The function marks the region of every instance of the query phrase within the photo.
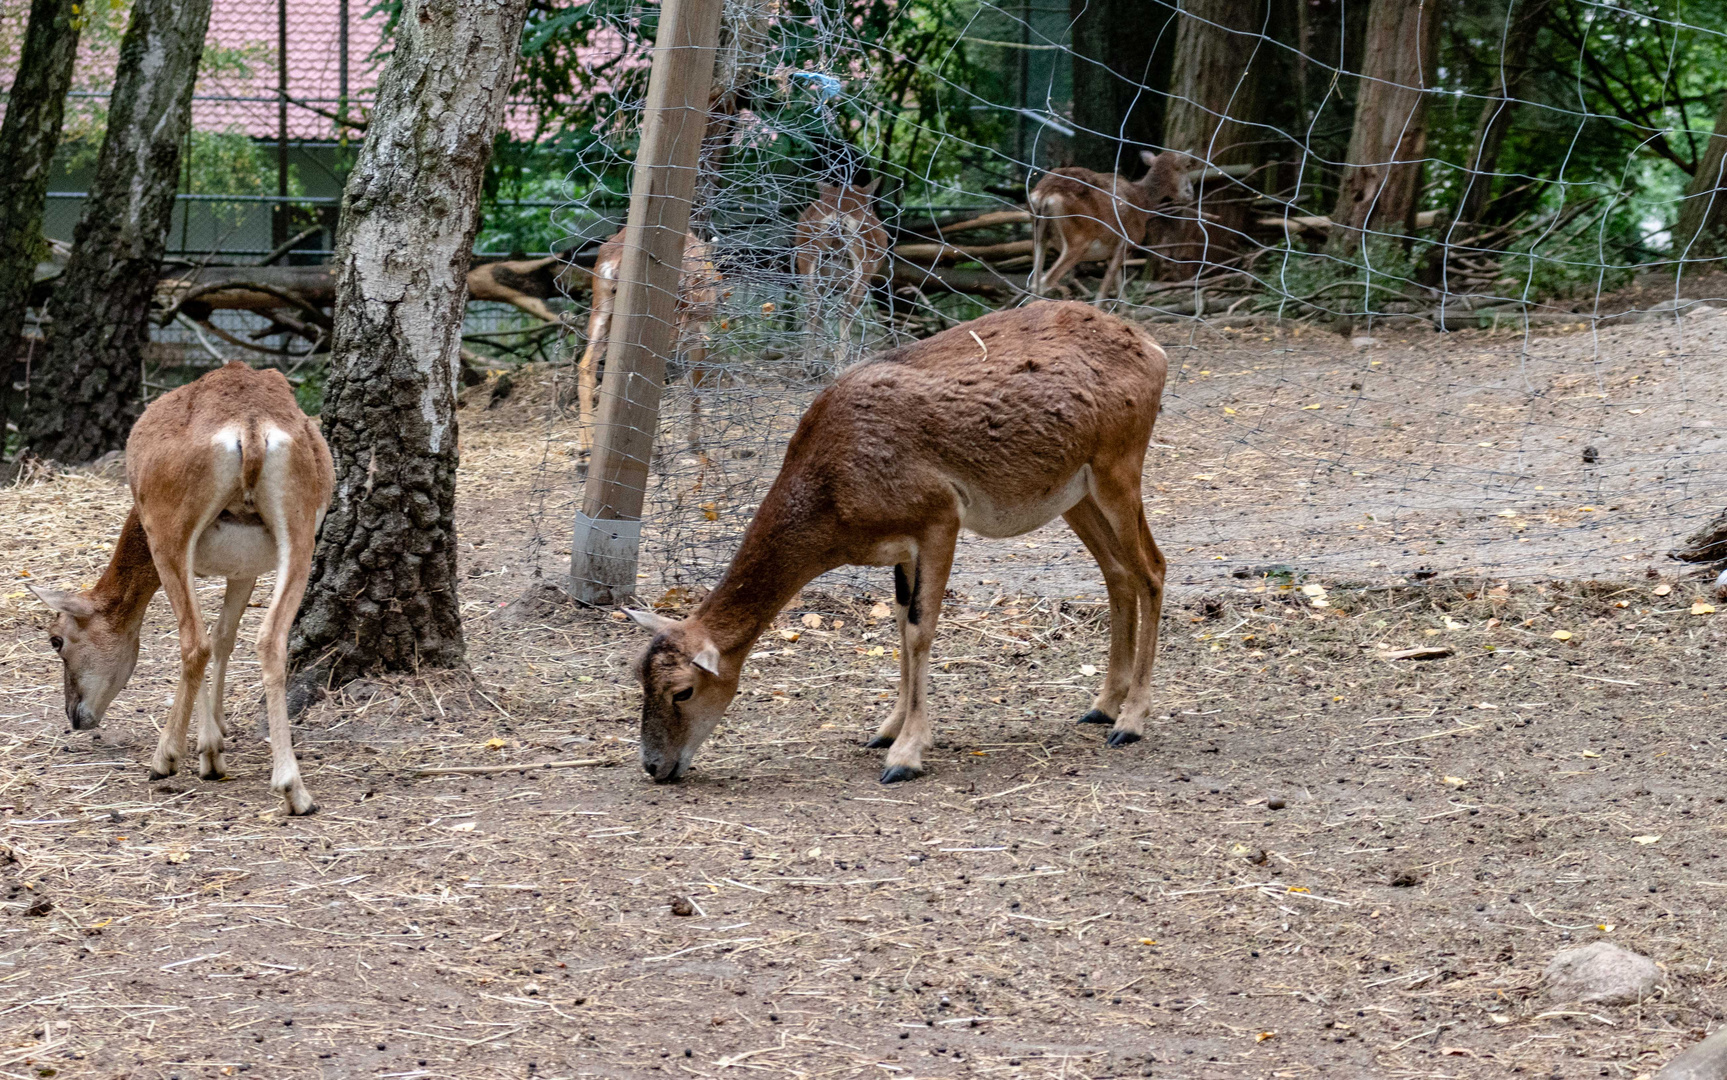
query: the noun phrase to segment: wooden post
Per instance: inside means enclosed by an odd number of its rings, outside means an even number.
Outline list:
[[[590,469],[572,543],[571,592],[581,602],[597,605],[618,603],[633,594],[636,582],[642,510],[667,362],[676,345],[676,303],[703,134],[706,126],[722,0],[667,0],[662,4],[634,178]]]

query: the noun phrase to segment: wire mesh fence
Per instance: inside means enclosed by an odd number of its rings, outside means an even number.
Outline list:
[[[1722,389],[1719,249],[1711,231],[1724,138],[1712,134],[1724,28],[1661,4],[1527,3],[1440,8],[1417,0],[1285,5],[1213,0],[1144,5],[1146,80],[1080,50],[1088,11],[986,3],[931,7],[727,0],[692,231],[710,250],[712,300],[693,304],[689,274],[644,509],[642,595],[697,588],[715,579],[769,482],[802,409],[845,366],[987,311],[1049,295],[1091,300],[1154,327],[1172,367],[1147,478],[1149,511],[1182,580],[1313,572],[1367,578],[1611,576],[1654,566],[1727,503],[1727,442],[1717,428]],[[626,190],[654,10],[624,3],[609,15],[613,102],[571,180],[568,220],[607,221]],[[959,558],[985,584],[1077,596],[1098,585],[1076,540],[1047,531],[1018,541],[972,541]],[[1622,69],[1634,33],[1665,48],[1667,104],[1642,118],[1603,112],[1589,95],[1553,89],[1595,67]],[[562,540],[580,503],[585,443],[553,417],[536,544]],[[1079,117],[1084,82],[1104,80],[1111,95],[1144,101],[1162,123],[1088,131]],[[1657,141],[1688,148],[1692,177],[1648,150]],[[1115,172],[1061,167],[1102,147]],[[1543,67],[1570,41],[1574,72]],[[570,230],[571,250],[592,249],[598,232]],[[571,335],[565,362],[593,347]]]

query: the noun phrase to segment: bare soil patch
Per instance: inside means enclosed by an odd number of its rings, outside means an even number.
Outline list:
[[[1458,523],[1454,506],[1422,511],[1448,542],[1370,576],[1398,535],[1355,529],[1345,494],[1373,492],[1311,464],[1322,410],[1295,410],[1342,358],[1437,364],[1421,341],[1356,351],[1333,337],[1322,368],[1298,352],[1274,380],[1292,406],[1245,421],[1253,368],[1289,342],[1203,346],[1159,435],[1176,449],[1151,467],[1153,522],[1187,591],[1166,610],[1157,720],[1145,742],[1114,751],[1079,726],[1106,650],[1100,612],[1085,588],[1024,587],[997,567],[1062,565],[1030,548],[969,546],[936,649],[937,746],[923,781],[879,787],[879,754],[862,749],[897,678],[892,627],[856,592],[811,590],[758,649],[728,720],[682,786],[653,787],[634,764],[636,631],[605,615],[556,604],[521,605],[535,502],[549,426],[531,403],[464,414],[464,598],[473,673],[359,682],[304,715],[295,739],[321,814],[288,820],[268,788],[255,660],[243,643],[230,670],[231,780],[147,782],[144,770],[172,691],[173,628],[164,601],[152,606],[139,671],[97,734],[67,732],[57,670],[23,581],[93,579],[127,507],[115,478],[71,474],[0,490],[7,589],[1,596],[0,777],[0,1070],[17,1076],[327,1076],[525,1077],[686,1075],[1169,1077],[1638,1077],[1719,1025],[1727,931],[1716,914],[1724,884],[1720,651],[1727,627],[1699,579],[1645,576],[1659,561],[1655,504],[1637,518],[1637,559],[1570,499],[1566,516]],[[1558,949],[1602,937],[1655,958],[1669,977],[1656,998],[1624,1008],[1558,1006],[1538,993],[1539,972]],[[1536,539],[1558,552],[1584,537],[1604,572],[1569,582],[1514,580],[1481,554],[1414,585],[1391,575],[1455,547]],[[1306,578],[1228,578],[1208,567],[1265,563],[1280,545],[1227,532],[1275,507]],[[1443,405],[1455,438],[1409,437],[1372,452],[1411,475],[1400,449],[1422,445],[1436,474],[1481,449],[1461,402]],[[1558,436],[1526,418],[1527,459],[1563,461]],[[499,774],[420,778],[424,765],[511,765]],[[1418,645],[1452,650],[1429,662],[1379,658]],[[1433,401],[1439,384],[1411,382],[1401,401]],[[548,770],[534,763],[574,758],[602,765]],[[1255,434],[1224,453],[1216,432]]]

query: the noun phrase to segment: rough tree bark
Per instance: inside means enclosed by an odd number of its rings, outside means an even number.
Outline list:
[[[1165,144],[1216,165],[1256,163],[1264,136],[1248,122],[1259,119],[1259,100],[1271,57],[1258,55],[1265,23],[1265,0],[1183,0],[1175,37],[1173,73],[1164,136]]]
[[[0,186],[0,375],[9,391],[11,366],[17,356],[36,265],[42,259],[42,225],[49,170],[61,133],[65,98],[71,82],[79,32],[75,0],[34,0],[17,70],[8,97],[4,123],[0,127]]]
[[[1674,253],[1686,259],[1715,259],[1727,255],[1727,98],[1724,99],[1715,127],[1699,159],[1698,168],[1684,198],[1673,234]]]
[[[1175,46],[1173,15],[1166,7],[1129,0],[1069,0],[1073,56],[1072,75],[1073,117],[1076,133],[1071,142],[1071,164],[1104,172],[1141,173],[1137,149],[1161,147],[1165,116],[1165,98]]]
[[[141,366],[158,266],[165,247],[179,176],[180,152],[190,124],[190,105],[211,8],[211,0],[137,0],[122,41],[105,136],[84,214],[75,232],[72,255],[48,306],[47,350],[32,376],[31,406],[22,426],[22,444],[41,457],[80,463],[122,447],[141,405]]]
[[[333,350],[321,421],[336,462],[335,497],[314,555],[311,582],[291,642],[301,703],[309,686],[344,682],[371,671],[460,666],[466,659],[457,599],[457,559],[453,512],[458,449],[455,406],[468,264],[478,222],[481,185],[511,83],[527,0],[406,0],[358,161],[346,185],[336,259],[338,284]]]
[[[1484,98],[1475,129],[1464,191],[1454,220],[1460,224],[1478,222],[1490,201],[1499,153],[1516,107],[1518,90],[1528,72],[1529,54],[1546,18],[1551,0],[1512,0],[1506,15],[1507,22],[1493,84]]]
[[[1413,232],[1427,135],[1427,101],[1435,76],[1439,30],[1439,0],[1372,0],[1347,165],[1332,218],[1331,248],[1346,254],[1358,249],[1367,230]]]

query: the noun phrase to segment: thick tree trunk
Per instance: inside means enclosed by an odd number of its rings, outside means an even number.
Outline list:
[[[1699,165],[1681,205],[1678,221],[1673,231],[1673,253],[1685,259],[1715,259],[1727,254],[1727,98],[1724,99],[1714,130],[1699,159]]]
[[[1249,123],[1260,119],[1260,96],[1273,58],[1261,51],[1266,14],[1265,0],[1182,0],[1175,42],[1174,74],[1171,81],[1164,142],[1172,149],[1183,151],[1214,165],[1251,164],[1261,159],[1260,148],[1267,136]]]
[[[333,350],[321,422],[335,458],[336,492],[314,556],[311,581],[290,645],[303,685],[313,680],[344,682],[366,672],[458,666],[465,656],[457,597],[457,555],[453,516],[458,447],[455,408],[468,263],[478,221],[483,177],[510,87],[527,0],[407,0],[358,161],[347,183],[336,256],[338,285]]]
[[[49,170],[60,136],[66,95],[71,82],[79,32],[75,0],[34,0],[17,71],[8,96],[4,122],[0,131],[0,229],[0,365],[1,395],[9,393],[36,264],[44,257],[42,223]],[[0,408],[0,423],[9,418],[6,409]]]
[[[1529,53],[1545,20],[1551,0],[1511,0],[1513,7],[1507,11],[1507,25],[1492,86],[1484,98],[1475,129],[1464,190],[1454,220],[1460,224],[1478,222],[1491,198],[1498,156],[1517,104],[1517,93],[1527,73]]]
[[[1372,0],[1366,31],[1367,37],[1346,168],[1333,218],[1332,248],[1345,253],[1356,251],[1366,231],[1413,232],[1427,135],[1427,99],[1434,81],[1439,31],[1438,0]]]
[[[1140,173],[1137,150],[1162,146],[1166,95],[1175,43],[1173,16],[1165,6],[1125,0],[1070,0],[1073,57],[1072,70],[1073,118],[1076,133],[1072,140],[1071,164],[1106,172]]]
[[[137,0],[121,45],[107,128],[85,212],[76,230],[71,258],[49,305],[48,348],[32,379],[30,410],[23,426],[23,444],[41,457],[80,463],[122,447],[141,405],[141,366],[158,266],[165,247],[179,176],[180,151],[189,127],[191,102],[212,0]]]

